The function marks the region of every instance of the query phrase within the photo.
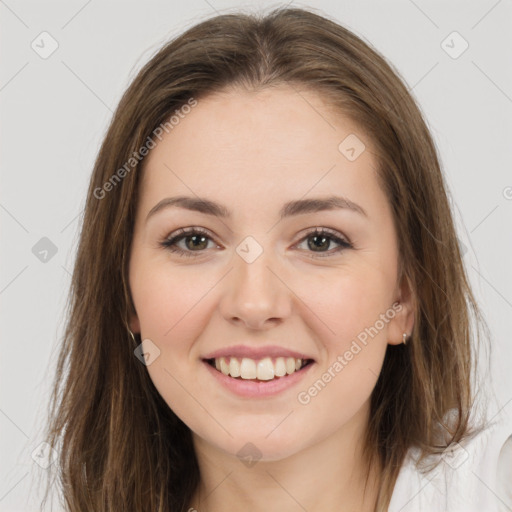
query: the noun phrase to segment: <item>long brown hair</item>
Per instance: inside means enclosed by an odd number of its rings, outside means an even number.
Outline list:
[[[134,346],[124,322],[134,311],[128,284],[128,265],[142,166],[139,160],[126,164],[142,148],[156,128],[192,99],[199,102],[208,95],[231,86],[257,90],[283,84],[307,87],[321,95],[334,109],[360,125],[376,147],[380,182],[390,202],[399,239],[400,275],[409,282],[417,304],[414,331],[406,346],[388,346],[382,371],[371,397],[371,414],[364,448],[369,461],[376,457],[382,470],[376,510],[387,510],[398,473],[410,446],[418,446],[424,459],[441,452],[448,445],[472,435],[474,355],[473,341],[483,320],[469,286],[457,240],[450,204],[433,141],[418,106],[399,76],[379,53],[350,31],[325,17],[304,9],[277,9],[266,15],[234,14],[220,15],[197,24],[164,46],[140,71],[123,96],[114,115],[95,164],[90,183],[70,292],[68,318],[59,354],[47,428],[47,441],[58,453],[58,476],[66,509],[72,512],[95,511],[185,511],[200,479],[190,431],[162,399],[133,350]]]

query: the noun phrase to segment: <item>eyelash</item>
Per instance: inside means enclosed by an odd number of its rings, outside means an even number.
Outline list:
[[[208,232],[202,228],[194,227],[196,228],[181,228],[171,237],[167,238],[160,242],[160,245],[166,249],[181,256],[192,257],[198,256],[193,253],[203,253],[205,250],[194,251],[184,250],[176,246],[175,244],[182,239],[195,235],[204,235],[212,241],[211,237]],[[307,233],[295,246],[306,240],[312,236],[325,236],[341,246],[335,250],[324,253],[317,253],[311,258],[324,257],[328,257],[338,253],[343,250],[353,248],[352,244],[346,240],[337,236],[336,232],[332,231],[327,228],[315,228],[315,229]]]

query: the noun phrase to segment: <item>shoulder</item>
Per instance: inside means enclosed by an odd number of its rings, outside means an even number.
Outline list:
[[[461,444],[453,443],[438,459],[439,464],[431,472],[425,472],[416,465],[420,451],[416,447],[411,448],[401,469],[394,489],[388,512],[483,512],[501,512],[512,510],[512,492],[510,484],[512,480],[512,418],[503,412],[494,418],[486,429]]]
[[[512,433],[504,443],[500,451],[498,462],[497,477],[497,494],[500,501],[498,511],[503,512],[512,510]]]

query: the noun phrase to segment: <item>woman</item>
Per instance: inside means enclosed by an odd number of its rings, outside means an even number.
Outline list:
[[[67,510],[82,511],[355,510],[499,510],[497,497],[460,488],[464,454],[471,454],[475,471],[482,452],[493,462],[510,431],[490,436],[491,428],[475,411],[474,368],[478,328],[470,318],[482,321],[464,270],[436,150],[421,113],[399,77],[379,54],[340,25],[304,9],[279,9],[260,19],[249,15],[223,15],[198,24],[160,50],[140,72],[122,98],[103,143],[91,179],[73,279],[69,319],[60,356],[48,432],[49,444],[59,450],[61,484]]]

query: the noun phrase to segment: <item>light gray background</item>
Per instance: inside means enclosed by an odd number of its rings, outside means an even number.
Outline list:
[[[30,455],[43,440],[40,431],[44,417],[57,340],[63,329],[63,312],[77,240],[78,223],[93,162],[115,106],[135,73],[165,41],[209,15],[233,11],[240,7],[250,10],[282,5],[263,1],[244,4],[228,0],[150,1],[41,1],[0,0],[2,65],[0,70],[1,140],[1,179],[0,198],[1,246],[0,291],[2,330],[0,409],[0,511],[36,511],[39,497],[34,481],[40,469]],[[512,129],[512,4],[510,0],[460,1],[324,1],[290,4],[317,8],[338,20],[374,46],[391,61],[408,84],[426,116],[439,149],[446,176],[455,204],[461,242],[467,249],[464,258],[478,299],[483,308],[493,334],[493,373],[497,386],[498,407],[512,408],[512,352],[510,334],[512,327],[512,157],[511,153]],[[468,42],[469,48],[456,59],[448,55],[440,44],[455,30]],[[40,32],[48,31],[60,46],[49,58],[43,59],[30,47],[33,40],[42,47]],[[59,251],[44,263],[31,250],[42,237],[48,237]],[[457,50],[461,41],[447,42]]]

